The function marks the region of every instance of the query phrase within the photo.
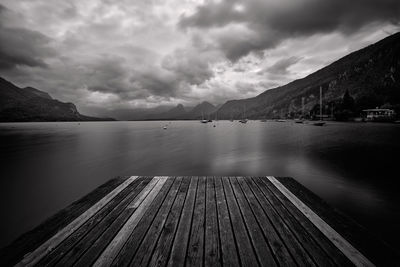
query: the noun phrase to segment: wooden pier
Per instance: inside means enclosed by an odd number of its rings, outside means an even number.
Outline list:
[[[0,266],[108,266],[112,265],[125,266],[284,266],[394,266],[398,264],[397,254],[354,222],[341,215],[308,190],[291,178],[259,177],[198,177],[132,176],[113,179],[86,196],[55,215],[33,230],[23,235],[0,252]]]

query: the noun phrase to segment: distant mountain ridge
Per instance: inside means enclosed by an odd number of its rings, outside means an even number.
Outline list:
[[[8,81],[0,77],[0,122],[39,121],[93,121],[114,120],[109,118],[96,118],[80,114],[74,104],[70,103],[65,103],[54,99],[47,93],[31,87],[20,88]]]
[[[202,102],[194,107],[185,107],[181,104],[176,105],[178,106],[173,107],[168,110],[164,112],[149,115],[144,119],[149,120],[194,120],[201,119],[203,116],[208,118],[209,116],[217,110],[217,107],[206,101]]]
[[[265,117],[272,118],[290,113],[297,114],[301,111],[303,96],[305,100],[305,112],[310,111],[319,101],[319,87],[323,88],[323,103],[334,102],[341,98],[347,89],[354,98],[360,109],[385,105],[393,107],[399,114],[400,110],[400,33],[396,33],[374,44],[350,54],[311,74],[304,78],[296,80],[286,85],[268,90],[253,98],[227,101],[218,111],[218,117],[226,119],[233,117],[236,119],[241,118],[244,108],[248,118],[261,118]]]

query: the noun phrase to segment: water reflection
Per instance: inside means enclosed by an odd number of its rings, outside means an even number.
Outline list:
[[[0,209],[6,215],[0,223],[1,246],[75,200],[89,192],[112,177],[122,175],[258,175],[292,176],[331,204],[341,209],[390,241],[400,237],[396,228],[400,222],[399,197],[396,191],[396,156],[400,151],[399,137],[400,129],[399,125],[381,124],[356,124],[334,123],[324,127],[316,127],[291,123],[255,122],[245,124],[219,121],[215,126],[193,122],[171,122],[166,130],[161,129],[165,122],[128,122],[44,123],[0,124],[0,159],[2,163],[0,169]]]

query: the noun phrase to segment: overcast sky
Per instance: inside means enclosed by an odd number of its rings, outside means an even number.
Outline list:
[[[105,110],[150,107],[173,104],[193,105],[205,100],[218,104],[230,99],[252,97],[266,90],[305,76],[343,56],[400,30],[400,0],[251,0],[247,1],[225,0],[208,1],[186,0],[72,0],[0,0],[0,75],[20,86],[32,86],[48,92],[55,98],[77,104],[80,111],[92,113],[101,109]]]

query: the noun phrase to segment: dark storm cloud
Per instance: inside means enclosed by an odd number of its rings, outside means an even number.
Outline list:
[[[128,76],[128,73],[124,63],[123,59],[106,55],[92,63],[89,63],[86,67],[87,71],[86,76],[88,90],[92,91],[96,91],[104,93],[111,93],[118,94],[129,90],[129,86],[124,82]]]
[[[178,49],[173,53],[165,57],[162,63],[163,68],[168,70],[174,72],[178,79],[182,80],[190,84],[194,85],[194,84],[198,85],[213,76],[213,73],[209,66],[207,58],[200,56],[198,51],[194,50],[195,51],[190,50]]]
[[[229,36],[229,32],[222,31],[222,35],[215,38],[230,60],[236,60],[252,51],[275,47],[279,43],[287,38],[312,35],[318,33],[327,33],[335,31],[350,34],[373,22],[398,24],[400,20],[400,1],[396,0],[318,0],[303,0],[291,1],[287,0],[277,1],[255,0],[241,2],[224,0],[220,2],[209,2],[198,7],[194,14],[181,17],[179,24],[181,28],[216,29],[230,28],[233,24],[244,24],[250,33],[239,35]]]
[[[200,57],[195,56],[194,51],[189,51],[177,50],[163,59],[160,65],[154,63],[149,60],[152,56],[144,49],[134,49],[132,48],[128,50],[131,52],[131,57],[135,58],[135,62],[142,63],[133,66],[122,57],[108,55],[104,55],[92,62],[88,63],[84,66],[85,70],[83,74],[87,83],[87,90],[104,93],[110,93],[126,99],[136,99],[150,96],[175,97],[183,90],[187,89],[189,85],[200,84],[212,76],[213,72],[209,68],[208,64]],[[132,55],[136,53],[140,54]]]
[[[51,40],[50,38],[38,32],[22,28],[10,27],[5,27],[4,22],[5,18],[11,11],[0,4],[0,70],[9,70],[14,68],[17,66],[42,67],[46,67],[45,59],[50,56],[54,55],[54,50],[49,47]]]
[[[160,96],[168,98],[171,97],[175,97],[179,88],[179,82],[176,76],[172,75],[171,73],[165,72],[161,70],[153,71],[155,70],[148,70],[138,73],[134,73],[130,81],[134,84],[139,88],[145,91],[149,92],[150,95],[156,96]]]

